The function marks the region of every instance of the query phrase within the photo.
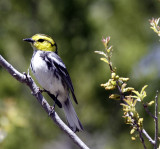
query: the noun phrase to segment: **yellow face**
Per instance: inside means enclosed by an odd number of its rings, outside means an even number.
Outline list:
[[[36,34],[34,35],[30,38],[24,39],[24,41],[30,42],[33,48],[37,50],[48,51],[57,52],[57,46],[54,40],[50,37],[46,35],[42,34]]]

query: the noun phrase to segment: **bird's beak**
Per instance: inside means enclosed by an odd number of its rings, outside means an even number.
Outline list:
[[[23,41],[26,41],[30,43],[33,43],[35,41],[31,38],[25,38],[27,39],[23,39]]]

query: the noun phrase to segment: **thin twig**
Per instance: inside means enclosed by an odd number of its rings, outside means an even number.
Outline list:
[[[145,104],[143,104],[143,106],[146,112],[154,119],[155,119],[155,117],[149,110],[147,105]]]
[[[142,134],[143,132],[143,128],[142,131],[138,123],[137,124],[137,120],[134,119],[134,124],[136,127],[139,134],[140,141],[142,142],[144,149],[147,149],[146,144],[145,146],[144,138]],[[130,115],[131,117],[133,116],[131,115]]]
[[[142,132],[146,137],[149,141],[149,143],[150,141],[153,146],[155,144],[155,142],[146,131],[145,129],[142,129]]]
[[[143,145],[144,149],[148,149],[147,148],[145,144],[144,139],[142,134],[142,130],[140,130],[139,126],[137,131],[139,132],[140,139]]]
[[[9,63],[0,55],[0,65],[4,68],[16,79],[20,82],[27,84],[31,90],[33,94],[36,98],[43,108],[48,114],[51,118],[57,125],[59,127],[73,140],[75,144],[76,144],[82,149],[89,149],[75,133],[62,121],[58,115],[54,110],[48,103],[42,95],[37,86],[29,74],[23,74],[18,71]]]
[[[125,97],[123,93],[122,92],[121,88],[118,81],[116,81],[116,83],[118,90],[120,94],[120,98],[121,102],[126,104],[127,105],[128,105],[126,101],[124,101]]]
[[[111,72],[114,72],[113,68],[110,62],[109,65]]]
[[[158,137],[158,89],[155,97],[155,139],[154,137],[155,142],[154,149],[157,149]]]

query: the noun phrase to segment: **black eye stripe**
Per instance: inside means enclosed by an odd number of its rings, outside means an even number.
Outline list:
[[[45,41],[43,40],[45,39],[39,39],[36,41],[41,42]]]
[[[52,47],[53,46],[56,44],[52,44],[50,41],[43,39],[39,39],[36,41],[41,42],[42,42],[46,41],[50,43]]]

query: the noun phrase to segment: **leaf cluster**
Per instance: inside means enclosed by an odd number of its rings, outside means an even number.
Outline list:
[[[131,139],[134,140],[137,138],[135,137],[139,137],[144,147],[145,148],[146,148],[142,134],[144,129],[144,124],[143,126],[144,120],[144,118],[140,116],[140,114],[137,109],[137,102],[141,103],[141,104],[145,109],[147,113],[153,117],[151,118],[155,118],[148,109],[148,106],[150,106],[154,104],[154,101],[150,101],[149,103],[145,103],[144,100],[144,99],[147,95],[146,91],[144,90],[146,89],[148,85],[143,86],[140,92],[136,90],[132,87],[127,87],[127,81],[129,81],[129,78],[123,77],[119,77],[119,76],[116,71],[116,69],[115,67],[113,68],[111,59],[113,51],[113,50],[112,46],[109,46],[110,37],[107,37],[105,40],[103,37],[102,41],[105,49],[104,51],[106,52],[100,51],[94,51],[97,53],[103,56],[103,57],[99,59],[106,63],[109,67],[111,72],[111,78],[105,83],[104,83],[100,85],[106,89],[104,90],[115,90],[116,92],[116,94],[111,94],[108,99],[112,99],[119,100],[122,107],[123,113],[123,117],[125,121],[125,124],[129,124],[131,128],[130,134],[132,135]],[[150,21],[152,26],[151,28],[159,35],[159,26],[157,25],[159,21],[159,19],[152,19],[152,21]],[[118,95],[117,93],[118,90]]]

